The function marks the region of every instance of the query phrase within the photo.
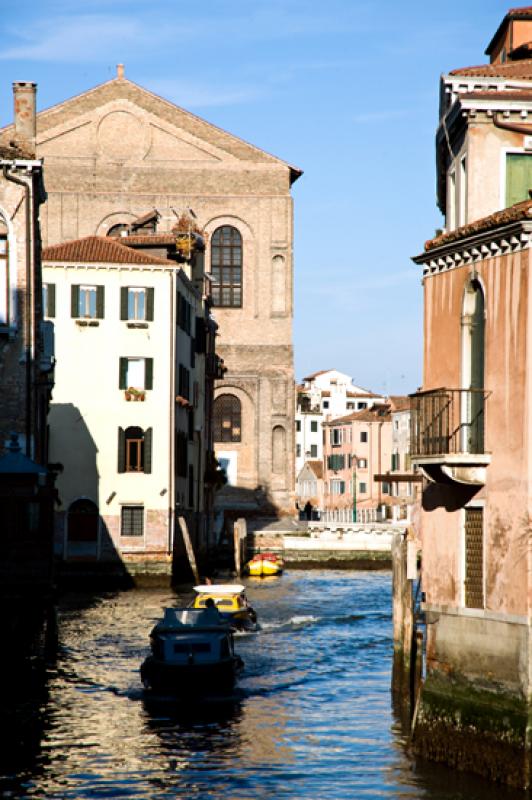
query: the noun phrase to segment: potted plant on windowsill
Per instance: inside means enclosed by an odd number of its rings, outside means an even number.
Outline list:
[[[125,397],[126,401],[145,401],[145,391],[137,389],[133,387],[130,387],[125,390]]]

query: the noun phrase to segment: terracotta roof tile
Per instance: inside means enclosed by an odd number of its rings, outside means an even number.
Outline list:
[[[332,426],[353,421],[369,422],[390,421],[391,418],[389,410],[389,405],[380,405],[378,406],[374,406],[370,409],[366,409],[354,412],[348,415],[322,423],[327,426]]]
[[[466,67],[453,70],[449,73],[451,76],[492,77],[528,79],[532,80],[532,59],[527,59],[514,62],[497,63]]]
[[[323,478],[323,462],[319,460],[310,460],[306,462],[315,474],[317,478]]]
[[[412,399],[408,396],[393,396],[393,395],[388,398],[390,402],[392,411],[399,411],[410,410],[412,403]]]
[[[335,371],[333,370],[327,369],[329,370],[323,370],[312,373],[309,375],[303,378],[304,381],[308,381],[313,379],[328,372]]]
[[[442,234],[430,240],[425,243],[425,253],[442,246],[472,235],[483,232],[504,224],[525,219],[529,220],[532,216],[532,200],[525,200],[508,208],[460,227],[450,232]]]
[[[83,238],[47,247],[42,250],[42,261],[49,261],[85,263],[109,263],[142,264],[146,265],[157,264],[168,266],[175,266],[175,262],[141,253],[118,242],[114,238],[95,236],[90,236]]]
[[[119,241],[121,245],[130,246],[141,245],[145,244],[157,246],[158,245],[167,246],[176,244],[176,235],[169,232],[164,233],[142,234],[131,234],[124,236],[115,237],[115,240]]]
[[[528,87],[520,90],[514,88],[511,90],[494,91],[478,90],[471,92],[462,93],[459,95],[459,99],[472,99],[487,100],[504,103],[512,100],[532,102],[532,87],[529,89]]]

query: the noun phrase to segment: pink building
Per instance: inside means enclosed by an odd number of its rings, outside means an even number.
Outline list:
[[[377,511],[384,516],[383,506],[390,506],[390,485],[375,480],[375,475],[383,472],[391,464],[392,442],[392,430],[389,404],[382,404],[324,423],[324,509],[330,511],[352,509],[354,521],[364,521],[375,518]]]
[[[530,787],[532,755],[530,720],[532,709],[532,436],[532,296],[530,274],[532,235],[532,202],[528,196],[532,185],[532,7],[510,10],[487,48],[491,64],[457,70],[442,78],[440,126],[437,136],[439,203],[446,216],[446,231],[426,244],[424,252],[414,260],[423,267],[424,303],[424,386],[414,399],[412,460],[425,474],[419,533],[422,544],[422,585],[425,596],[426,632],[426,673],[416,713],[413,740],[417,753],[521,787]]]

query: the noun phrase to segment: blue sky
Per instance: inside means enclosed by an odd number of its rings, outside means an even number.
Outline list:
[[[437,122],[439,75],[453,68],[486,62],[485,47],[511,4],[500,0],[449,0],[445,3],[407,0],[206,0],[200,4],[179,0],[38,0],[19,0],[16,4],[0,0],[0,126],[12,122],[12,80],[37,80],[40,110],[114,77],[117,63],[124,62],[128,78],[304,170],[293,189],[295,205],[295,304],[294,337],[296,378],[320,369],[335,368],[350,374],[357,383],[378,392],[408,393],[422,382],[422,293],[419,269],[410,260],[443,222],[435,205],[434,135]]]

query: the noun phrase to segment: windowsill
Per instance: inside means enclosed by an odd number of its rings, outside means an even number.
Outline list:
[[[76,319],[76,325],[80,326],[81,327],[98,327],[100,323],[99,324],[99,320],[91,319],[90,320],[84,319]]]
[[[128,321],[126,324],[128,328],[133,329],[148,329],[149,327],[148,323],[146,322],[140,322]]]

